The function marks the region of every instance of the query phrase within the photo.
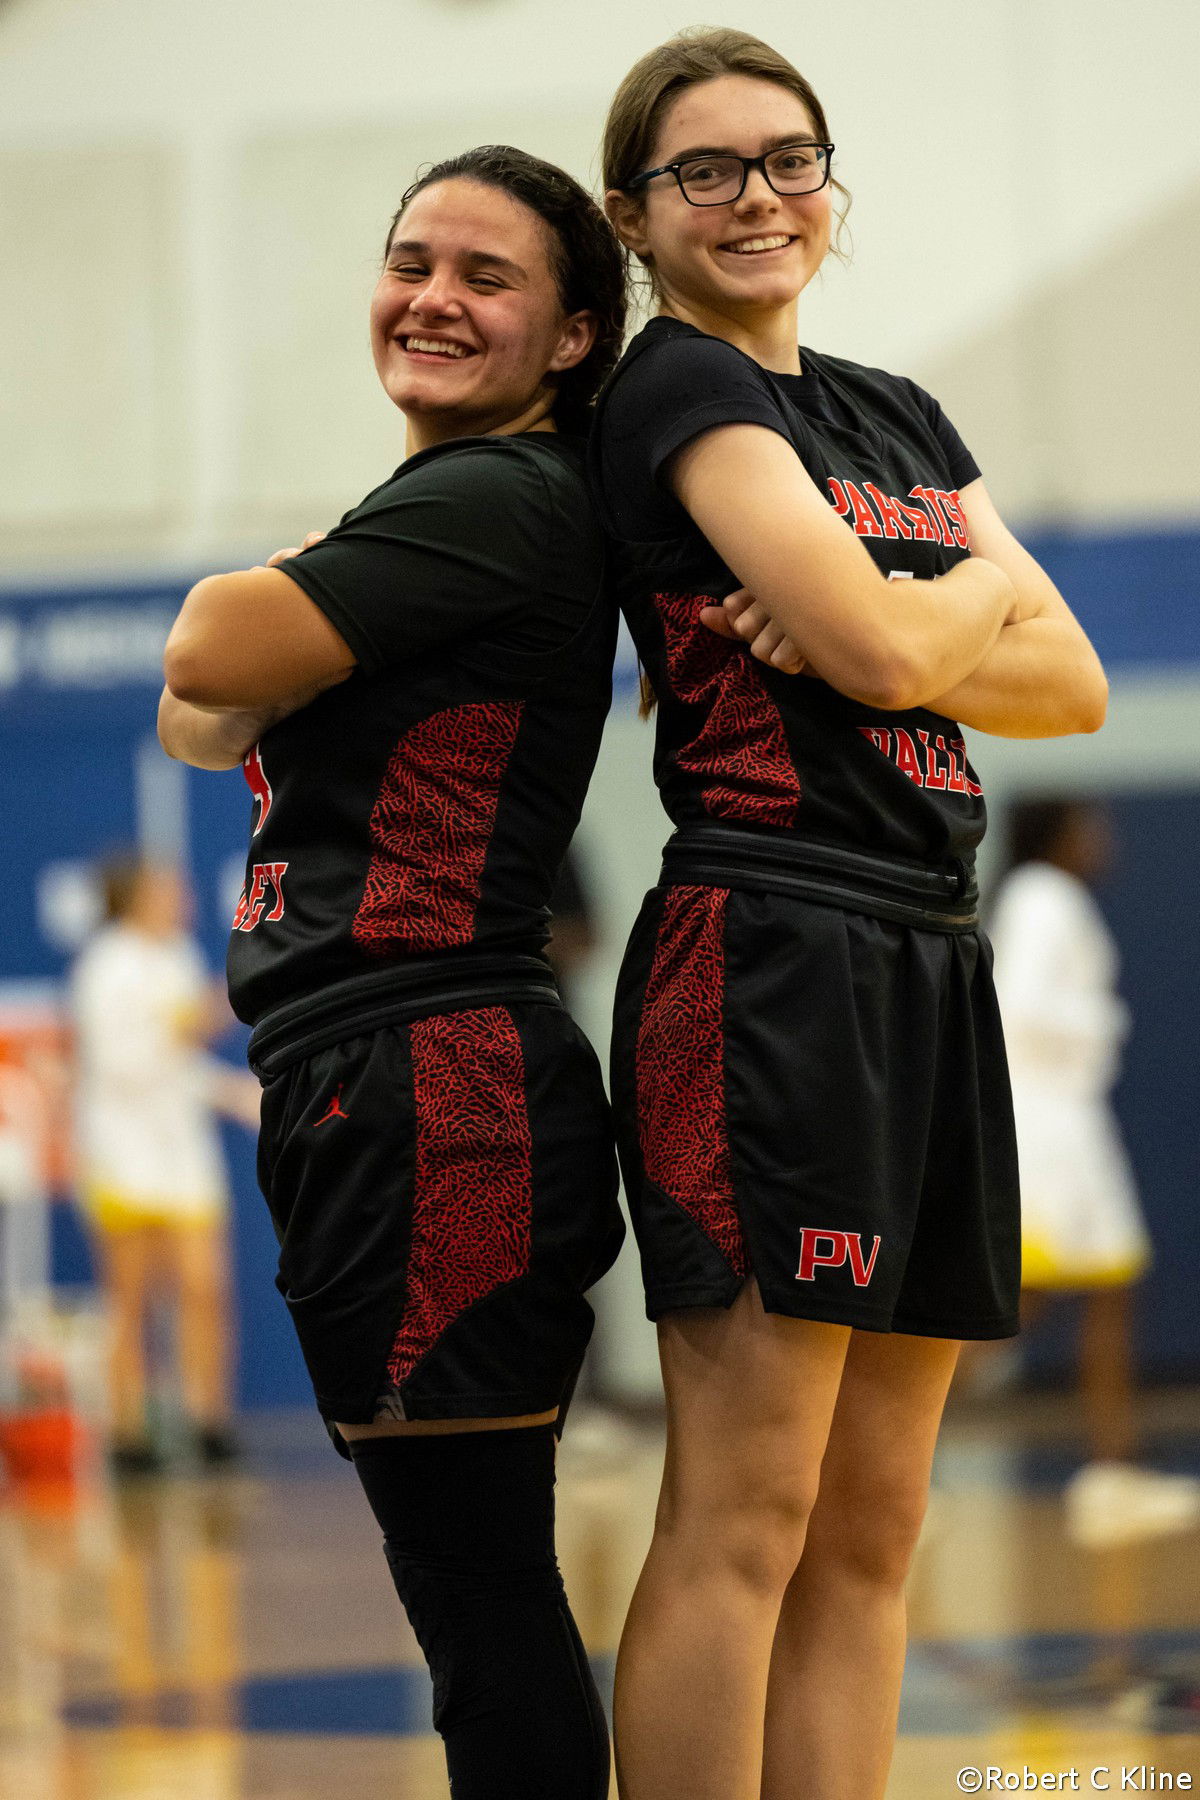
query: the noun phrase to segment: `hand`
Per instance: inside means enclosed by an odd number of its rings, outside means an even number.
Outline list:
[[[716,635],[732,640],[747,643],[753,656],[784,673],[799,674],[806,670],[806,658],[793,641],[770,617],[749,591],[745,588],[736,590],[725,598],[722,604],[702,608],[700,615],[701,623]]]
[[[322,541],[328,533],[318,531],[308,533],[300,545],[279,550],[267,559],[265,567],[277,567],[287,560],[300,554],[304,550]]]

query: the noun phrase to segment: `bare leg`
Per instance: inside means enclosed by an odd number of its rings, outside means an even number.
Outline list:
[[[937,1432],[959,1349],[958,1342],[853,1332],[803,1555],[785,1596],[772,1657],[768,1694],[762,1800],[882,1800],[893,1749],[906,1643],[905,1580],[923,1517]]]
[[[780,1605],[801,1553],[850,1334],[849,1328],[765,1314],[756,1285],[750,1282],[729,1311],[703,1309],[672,1314],[658,1327],[669,1418],[666,1463],[652,1547],[635,1593],[619,1651],[615,1704],[618,1787],[623,1800],[759,1800],[768,1676]]]
[[[192,1421],[212,1429],[227,1424],[230,1409],[229,1370],[232,1357],[232,1326],[225,1227],[220,1223],[205,1223],[165,1230],[163,1256],[169,1267],[178,1300],[179,1344],[184,1405]]]
[[[99,1238],[99,1257],[113,1331],[110,1365],[110,1378],[115,1436],[120,1440],[137,1441],[145,1435],[146,1367],[145,1327],[147,1311],[152,1294],[155,1259],[154,1229],[135,1226],[120,1230],[105,1230]]]
[[[1133,1365],[1131,1288],[1124,1285],[1090,1291],[1084,1296],[1080,1342],[1080,1375],[1090,1457],[1097,1462],[1126,1461],[1134,1457],[1136,1438]]]

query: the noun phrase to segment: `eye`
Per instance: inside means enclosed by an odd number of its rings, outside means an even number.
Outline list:
[[[499,291],[504,285],[496,276],[480,274],[470,278],[472,286],[484,292],[492,292]]]
[[[421,280],[427,275],[428,271],[423,265],[409,262],[402,263],[388,263],[386,272],[403,280]]]

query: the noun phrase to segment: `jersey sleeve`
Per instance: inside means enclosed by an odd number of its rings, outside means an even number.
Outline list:
[[[619,518],[649,498],[646,491],[656,486],[665,494],[662,473],[673,454],[695,438],[720,425],[736,423],[760,424],[792,441],[789,422],[779,401],[746,357],[723,341],[698,334],[666,339],[643,352],[616,380],[605,403],[602,446],[605,486]]]
[[[472,444],[398,477],[377,490],[316,545],[284,564],[283,570],[329,618],[368,676],[426,652],[461,641],[470,644],[535,612],[542,600],[544,551],[555,519],[546,481],[536,458],[498,440],[496,444]]]
[[[947,459],[955,488],[960,489],[981,476],[981,471],[977,462],[953,424],[948,418],[935,398],[915,382],[907,381],[906,385],[913,399],[934,433]]]

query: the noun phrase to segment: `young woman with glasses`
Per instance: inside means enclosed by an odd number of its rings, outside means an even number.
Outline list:
[[[382,1529],[391,1575],[433,1673],[434,1708],[456,1800],[605,1800],[609,1767],[606,1723],[554,1557],[554,1443],[593,1324],[584,1292],[612,1263],[622,1238],[608,1109],[595,1056],[564,1010],[543,953],[553,883],[580,813],[610,699],[616,617],[605,579],[605,548],[587,493],[582,432],[594,390],[615,361],[624,325],[623,271],[617,243],[594,201],[564,172],[512,148],[488,146],[437,165],[409,189],[391,225],[370,318],[379,379],[407,423],[407,459],[327,535],[256,570],[210,577],[190,592],[168,643],[159,735],[171,753],[207,769],[244,765],[254,799],[245,890],[233,921],[228,973],[234,1010],[253,1027],[250,1059],[264,1086],[259,1174],[281,1244],[278,1283],[292,1314],[323,1418],[355,1468]]]
[[[683,35],[644,56],[617,91],[604,140],[606,203],[620,236],[648,272],[658,307],[603,393],[593,437],[595,486],[618,559],[624,606],[658,705],[656,776],[675,831],[629,946],[618,993],[612,1093],[651,1317],[657,1320],[669,1415],[667,1461],[654,1541],[634,1599],[617,1666],[617,1763],[624,1800],[879,1800],[887,1781],[905,1648],[904,1581],[924,1510],[934,1439],[961,1340],[1015,1332],[1019,1270],[1017,1187],[1010,1100],[987,946],[977,930],[973,862],[985,811],[959,725],[1020,737],[1094,730],[1104,717],[1105,682],[1095,655],[1051,583],[1000,522],[964,443],[931,397],[908,380],[797,346],[797,300],[828,254],[834,221],[833,142],[817,95],[790,63],[756,38],[724,29]]]

